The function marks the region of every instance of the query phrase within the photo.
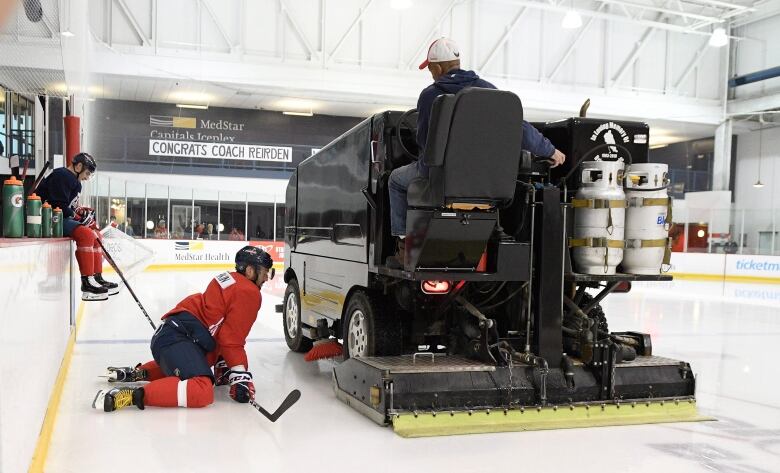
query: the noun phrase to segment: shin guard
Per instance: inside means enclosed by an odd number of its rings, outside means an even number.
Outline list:
[[[210,378],[202,376],[192,378],[185,380],[180,380],[178,377],[170,376],[152,382],[144,386],[145,396],[144,402],[146,406],[171,407],[204,407],[213,403],[214,395],[212,382]]]

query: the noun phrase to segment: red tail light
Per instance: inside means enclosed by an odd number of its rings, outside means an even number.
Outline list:
[[[452,284],[448,281],[427,280],[422,282],[421,286],[424,293],[429,294],[445,294],[449,292]]]

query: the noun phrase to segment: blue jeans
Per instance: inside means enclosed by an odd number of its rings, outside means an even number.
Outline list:
[[[393,236],[404,236],[406,233],[406,217],[408,205],[407,200],[407,190],[412,180],[425,176],[420,170],[417,162],[412,163],[393,170],[389,178],[389,193],[391,212],[391,232]]]

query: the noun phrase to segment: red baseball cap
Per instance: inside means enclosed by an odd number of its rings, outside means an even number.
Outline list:
[[[458,45],[452,40],[446,37],[442,37],[432,42],[432,43],[429,47],[426,60],[419,65],[420,70],[424,69],[428,66],[430,62],[445,62],[459,59],[460,54]]]

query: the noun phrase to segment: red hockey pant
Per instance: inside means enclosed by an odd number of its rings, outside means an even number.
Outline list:
[[[90,276],[102,272],[103,260],[102,251],[98,242],[101,237],[99,232],[90,228],[83,226],[78,226],[71,232],[71,237],[76,243],[76,250],[75,254],[78,264],[81,276]]]
[[[181,380],[175,376],[165,376],[156,361],[149,361],[139,368],[147,370],[148,378],[151,382],[143,387],[144,391],[144,405],[162,407],[206,407],[214,402],[214,394],[212,380],[205,376],[198,376],[185,380]]]

